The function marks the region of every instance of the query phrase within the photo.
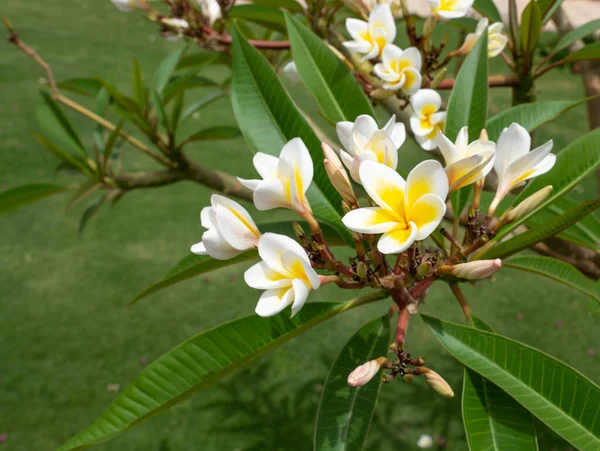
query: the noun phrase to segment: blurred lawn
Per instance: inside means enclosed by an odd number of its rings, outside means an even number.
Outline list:
[[[192,183],[183,183],[169,187],[131,193],[113,208],[104,208],[79,239],[76,232],[83,206],[65,213],[66,197],[54,197],[0,219],[0,432],[9,435],[1,450],[51,450],[92,421],[116,395],[106,390],[107,384],[127,384],[142,367],[183,340],[224,321],[252,313],[259,293],[245,287],[241,276],[245,266],[232,267],[162,292],[128,309],[126,303],[175,264],[200,237],[199,210],[208,203],[210,192]],[[109,450],[310,450],[319,388],[341,346],[363,322],[388,310],[382,303],[338,317],[283,346],[259,362],[98,449]],[[134,14],[118,13],[107,0],[63,0],[59,2],[4,0],[0,14],[10,16],[23,38],[52,64],[58,80],[79,76],[103,75],[125,89],[129,84],[131,59],[137,56],[146,74],[151,74],[159,60],[176,45],[158,38],[155,27]],[[599,382],[600,361],[588,351],[598,346],[598,322],[587,314],[587,298],[538,277],[505,270],[492,282],[465,289],[475,312],[502,333],[547,351]],[[41,149],[32,136],[38,130],[35,118],[41,71],[32,61],[7,44],[0,45],[0,186],[2,190],[28,182],[74,183],[69,177],[55,174],[56,161]],[[447,435],[449,450],[466,450],[460,412],[460,396],[450,401],[440,398],[420,381],[410,387],[398,382],[384,388],[367,449],[413,449],[420,433]],[[412,320],[408,346],[447,378],[457,394],[461,392],[462,369],[441,348],[417,317]],[[242,139],[199,146],[193,152],[201,162],[244,176],[251,175],[250,155]],[[580,107],[540,130],[536,137],[538,144],[552,137],[558,150],[585,132],[587,124],[584,108]],[[541,100],[571,99],[583,96],[579,78],[566,72],[545,78],[539,86]],[[460,323],[460,313],[448,289],[442,285],[433,288],[423,311]],[[223,100],[188,128],[235,122],[229,103]],[[124,166],[136,170],[153,167],[132,148],[124,148]],[[407,168],[427,156],[410,144],[401,149],[401,166]],[[510,91],[498,88],[493,94],[490,111],[496,113],[510,104]],[[540,449],[566,449],[566,445],[541,426]],[[310,297],[312,301],[346,299],[346,293],[326,287]],[[89,139],[93,124],[70,113],[78,129]],[[590,180],[574,194],[580,198],[595,198],[595,186]],[[274,219],[272,213],[255,215],[257,220]]]

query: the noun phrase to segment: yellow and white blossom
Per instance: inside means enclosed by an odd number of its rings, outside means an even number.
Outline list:
[[[466,36],[465,41],[459,50],[462,53],[467,53],[472,50],[480,36],[487,30],[488,36],[488,58],[494,57],[500,54],[504,49],[509,39],[502,33],[503,27],[503,23],[499,22],[495,23],[488,27],[489,22],[487,18],[483,18],[478,23],[475,33],[470,33]]]
[[[394,19],[389,3],[382,3],[373,8],[369,15],[368,22],[353,18],[346,19],[346,27],[353,40],[344,42],[344,46],[350,50],[360,54],[364,54],[363,60],[379,57],[387,44],[393,43],[396,35],[396,28]]]
[[[253,162],[256,169],[263,180],[251,180],[237,179],[246,187],[254,191],[253,199],[255,206],[258,210],[267,210],[280,207],[289,208],[301,213],[310,211],[310,206],[305,194],[312,181],[314,168],[312,160],[308,150],[300,138],[295,138],[285,144],[280,154],[279,158],[259,152],[254,157]]]
[[[211,196],[211,206],[203,208],[201,212],[201,225],[208,230],[203,235],[201,241],[190,248],[192,252],[201,255],[209,255],[215,259],[226,260],[234,257],[250,249],[257,247],[259,239],[261,235],[256,225],[247,211],[238,203],[223,196],[215,194]]]
[[[376,76],[384,81],[383,88],[389,90],[402,90],[405,94],[410,95],[414,94],[421,88],[421,55],[418,49],[414,47],[410,47],[404,50],[392,44],[388,44],[383,50],[382,55],[382,62],[375,65],[374,70]]]
[[[320,285],[320,280],[318,275],[311,266],[309,258],[302,246],[289,237],[272,233],[266,233],[260,237],[258,245],[258,253],[262,260],[248,269],[244,275],[246,283],[253,288],[266,290],[260,298],[255,310],[257,314],[263,317],[273,316],[285,309],[288,305],[292,304],[292,317],[302,308],[311,290],[316,290]]]
[[[439,111],[442,104],[442,100],[440,94],[436,91],[432,89],[422,89],[412,96],[410,100],[413,111],[410,120],[411,128],[419,145],[425,150],[432,150],[436,148],[438,131],[444,132],[447,113]]]
[[[374,161],[385,165],[395,170],[398,163],[398,150],[405,140],[406,133],[404,124],[395,122],[395,114],[391,117],[387,124],[380,130],[374,118],[367,115],[362,115],[357,117],[354,123],[346,121],[337,123],[336,127],[337,135],[345,150],[340,152],[340,157],[350,172],[352,177],[357,183],[361,183],[359,169],[363,161]]]
[[[438,131],[437,144],[441,153],[444,158],[446,166],[445,170],[449,180],[450,192],[455,191],[463,187],[478,181],[487,175],[493,167],[494,162],[496,145],[491,141],[479,139],[468,144],[468,127],[465,126],[460,130],[454,144],[443,133]]]
[[[498,185],[495,197],[490,207],[490,212],[494,212],[497,206],[511,189],[524,185],[526,181],[549,171],[554,165],[556,161],[556,156],[550,153],[554,142],[551,140],[531,151],[531,137],[525,128],[518,124],[514,123],[502,131],[497,143],[494,168],[498,178]]]
[[[359,233],[372,234],[384,233],[378,242],[378,250],[385,254],[395,254],[403,252],[411,246],[413,242],[427,238],[439,225],[446,211],[445,199],[448,193],[448,180],[445,172],[440,163],[434,160],[427,160],[416,166],[410,173],[406,181],[394,170],[384,165],[369,161],[364,162],[360,169],[360,176],[364,187],[370,197],[378,206],[352,210],[343,217],[343,222],[349,229]]]
[[[200,6],[202,14],[206,17],[212,26],[216,21],[222,17],[222,13],[221,8],[217,0],[196,0],[197,4]]]
[[[432,9],[432,13],[444,19],[452,19],[466,16],[469,10],[473,4],[475,0],[427,0]]]

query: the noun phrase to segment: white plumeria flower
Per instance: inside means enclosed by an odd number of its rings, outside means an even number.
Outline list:
[[[496,145],[491,141],[479,139],[469,144],[468,127],[465,126],[460,130],[454,144],[443,133],[438,131],[437,144],[444,158],[446,165],[445,169],[449,180],[449,190],[452,192],[470,184],[479,181],[489,173],[493,167],[495,154]]]
[[[353,40],[353,41],[344,42],[344,46],[350,50],[360,54],[364,54],[363,60],[379,57],[386,45],[394,41],[396,34],[396,28],[394,19],[389,3],[382,3],[373,8],[369,15],[368,23],[362,20],[351,18],[346,19],[346,27]]]
[[[360,174],[363,185],[368,194],[379,207],[370,207],[353,210],[346,214],[342,220],[349,229],[359,233],[374,234],[384,233],[378,242],[378,250],[385,254],[397,254],[406,250],[415,242],[427,238],[439,225],[446,211],[445,199],[448,193],[448,180],[445,172],[440,163],[434,160],[427,160],[416,166],[410,173],[406,181],[393,169],[378,163],[367,161],[361,165]]]
[[[253,201],[257,210],[267,210],[280,207],[292,209],[300,213],[310,212],[310,206],[306,196],[306,192],[312,182],[314,169],[310,153],[300,138],[295,138],[285,144],[280,154],[279,158],[259,152],[254,156],[253,161],[255,168],[263,180],[251,180],[237,179],[246,187],[254,191]]]
[[[433,440],[431,436],[426,434],[422,434],[419,438],[417,442],[417,446],[422,449],[428,449],[433,447]]]
[[[316,290],[320,285],[320,280],[318,275],[311,266],[309,258],[302,246],[289,237],[272,233],[266,233],[259,238],[258,251],[262,261],[251,267],[245,272],[244,277],[247,284],[253,288],[266,290],[260,298],[255,310],[257,314],[263,317],[273,316],[285,309],[288,305],[292,304],[292,317],[302,308],[311,290]]]
[[[502,131],[497,143],[495,164],[494,168],[498,178],[498,186],[496,194],[489,211],[494,212],[497,206],[510,190],[523,185],[530,179],[548,172],[554,165],[556,161],[556,156],[550,153],[554,142],[551,140],[531,151],[531,137],[525,128],[518,124],[514,123]]]
[[[434,90],[430,89],[422,89],[412,96],[410,100],[413,111],[410,120],[411,128],[419,145],[425,150],[432,150],[436,148],[436,141],[438,131],[444,132],[447,112],[439,112],[442,104],[442,100],[440,94]]]
[[[464,17],[468,12],[475,0],[427,0],[432,9],[432,12],[443,19],[450,19]]]
[[[487,18],[483,18],[478,23],[475,33],[470,33],[466,36],[465,41],[459,50],[462,53],[467,53],[472,50],[480,36],[487,30],[488,34],[488,58],[494,57],[500,54],[504,49],[508,41],[508,38],[502,34],[503,26],[502,22],[495,23],[488,27],[489,22]]]
[[[291,81],[295,83],[302,83],[302,79],[299,74],[297,68],[297,67],[294,61],[289,61],[281,70],[282,74],[283,74]]]
[[[211,206],[203,208],[201,212],[201,225],[208,230],[203,235],[201,241],[190,248],[192,252],[201,255],[209,255],[215,259],[226,260],[234,257],[246,251],[257,247],[261,234],[248,212],[238,203],[223,196],[215,194],[211,196]]]
[[[222,17],[222,13],[221,8],[217,0],[196,0],[201,9],[202,13],[209,21],[212,26],[215,22]]]
[[[397,90],[401,89],[405,94],[410,95],[414,94],[421,88],[421,55],[418,49],[414,47],[410,47],[404,50],[392,44],[387,44],[383,50],[382,55],[382,62],[375,65],[374,70],[377,77],[384,81],[383,88],[389,90]]]
[[[391,117],[387,124],[380,130],[374,118],[368,115],[361,115],[356,118],[355,122],[339,122],[336,126],[337,135],[345,150],[340,152],[340,157],[350,172],[352,177],[357,183],[361,183],[359,169],[363,161],[374,161],[385,165],[395,170],[398,163],[398,150],[405,140],[406,133],[404,124],[395,122],[395,114]]]

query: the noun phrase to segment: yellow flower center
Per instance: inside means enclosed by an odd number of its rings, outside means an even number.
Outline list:
[[[432,127],[434,127],[431,116],[436,112],[436,107],[432,105],[428,105],[422,108],[420,123],[422,128],[424,128],[428,129]]]

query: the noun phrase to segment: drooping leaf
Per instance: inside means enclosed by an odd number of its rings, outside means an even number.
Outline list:
[[[586,277],[573,266],[563,261],[548,257],[536,256],[515,256],[505,261],[504,266],[529,272],[543,276],[570,287],[589,296],[600,305],[600,291],[598,291],[594,282]]]
[[[38,107],[37,114],[37,119],[45,133],[64,144],[69,146],[70,150],[74,151],[82,156],[87,156],[86,150],[75,129],[61,108],[51,95],[43,91],[41,92],[44,103]]]
[[[181,46],[168,55],[159,65],[154,75],[153,82],[153,90],[162,95],[162,92],[167,85],[184,51],[185,47]]]
[[[488,332],[449,323],[426,315],[421,315],[436,337],[449,352],[464,365],[494,383],[545,424],[578,449],[586,451],[597,450],[600,446],[600,422],[596,421],[600,413],[600,387],[571,367],[545,353],[511,339]]]
[[[530,1],[523,11],[521,16],[520,31],[520,35],[521,49],[523,50],[526,59],[531,59],[535,49],[539,41],[541,35],[542,21],[542,14],[539,6],[537,0],[530,0]]]
[[[365,114],[376,117],[371,104],[349,69],[333,52],[325,42],[291,15],[287,13],[285,15],[293,58],[299,73],[308,89],[313,93],[325,116],[333,122],[353,121],[360,115]]]
[[[182,114],[181,120],[182,122],[188,119],[195,113],[201,110],[211,104],[215,101],[221,98],[225,97],[225,93],[221,91],[217,91],[206,96],[196,101],[189,104],[184,110]]]
[[[75,169],[84,174],[90,176],[94,173],[89,166],[89,163],[78,154],[73,154],[61,148],[45,137],[41,135],[34,135],[40,144],[47,150],[55,156],[67,164],[73,169]]]
[[[528,411],[497,386],[469,368],[465,368],[462,398],[462,411],[465,430],[470,450],[491,450],[496,451],[507,450],[534,451],[538,450],[536,434],[532,418]],[[472,314],[470,318],[473,328],[494,333],[493,329],[483,321]]]
[[[487,258],[504,258],[529,247],[550,237],[558,234],[571,226],[600,207],[600,201],[589,201],[583,203],[559,216],[547,223],[531,229],[496,245],[483,254]]]
[[[576,140],[558,153],[556,162],[551,171],[533,180],[520,194],[517,199],[517,203],[548,185],[552,185],[554,189],[548,199],[535,210],[528,215],[503,228],[495,239],[497,241],[526,221],[538,211],[546,207],[576,186],[600,164],[600,129],[595,129]]]
[[[347,377],[356,367],[379,357],[386,356],[390,331],[389,317],[386,315],[381,318],[374,319],[359,329],[350,339],[343,348],[331,368],[322,390],[321,397],[317,413],[314,438],[314,449],[322,451],[334,450],[359,451],[363,449],[374,412],[381,385],[381,379],[378,374],[366,385],[359,387],[349,387],[347,381]]]
[[[73,79],[68,79],[61,82],[57,83],[58,88],[90,97],[95,98],[102,87],[102,85],[97,79],[93,78],[71,78]]]
[[[281,11],[277,7],[258,4],[241,4],[233,7],[229,13],[229,17],[233,19],[244,19],[261,25],[280,32],[285,33],[285,20]]]
[[[565,62],[573,62],[587,60],[596,60],[600,59],[600,42],[596,42],[588,45],[570,54],[562,60]]]
[[[147,99],[146,98],[146,91],[144,83],[143,74],[139,62],[136,57],[133,62],[132,75],[132,81],[133,87],[134,97],[140,109],[142,110],[145,108]]]
[[[320,141],[296,107],[267,60],[251,45],[244,38],[236,27],[233,32],[233,63],[232,104],[240,128],[250,147],[254,151],[278,156],[284,145],[293,138],[300,137],[308,148],[314,164],[314,180],[307,193],[314,215],[331,225],[349,244],[353,242],[351,235],[341,221],[341,198],[328,179],[323,163],[324,158],[320,146]]]
[[[600,27],[600,19],[596,19],[580,26],[572,30],[561,38],[556,45],[553,50],[553,52],[558,52],[570,46],[577,41],[597,31]]]
[[[92,218],[95,217],[107,199],[107,194],[106,194],[99,197],[92,202],[84,211],[80,219],[78,230],[79,237],[82,236],[86,226],[87,226]]]
[[[68,187],[50,184],[26,184],[10,189],[0,193],[0,216],[16,210],[24,206],[42,199],[49,196],[65,191]]]
[[[557,118],[567,111],[591,99],[592,98],[586,98],[574,101],[552,101],[529,103],[518,105],[503,111],[489,119],[485,127],[491,141],[496,141],[503,129],[509,126],[514,122],[524,127],[527,131],[532,132],[537,128]]]
[[[495,5],[493,0],[476,0],[473,4],[473,8],[479,13],[489,19],[490,24],[498,22],[502,22],[502,18],[500,13]]]
[[[217,126],[215,127],[211,127],[197,132],[185,139],[184,143],[195,141],[218,140],[231,139],[236,138],[241,136],[241,132],[237,127],[233,126]]]
[[[344,311],[365,302],[382,299],[380,292],[371,294],[366,301],[357,299],[344,303],[308,303],[290,320],[288,311],[270,318],[263,318],[253,315],[229,322],[193,337],[179,345],[148,366],[125,388],[96,422],[60,447],[59,451],[82,449],[111,439],[203,389],[303,332]],[[248,300],[251,305],[255,300]]]

